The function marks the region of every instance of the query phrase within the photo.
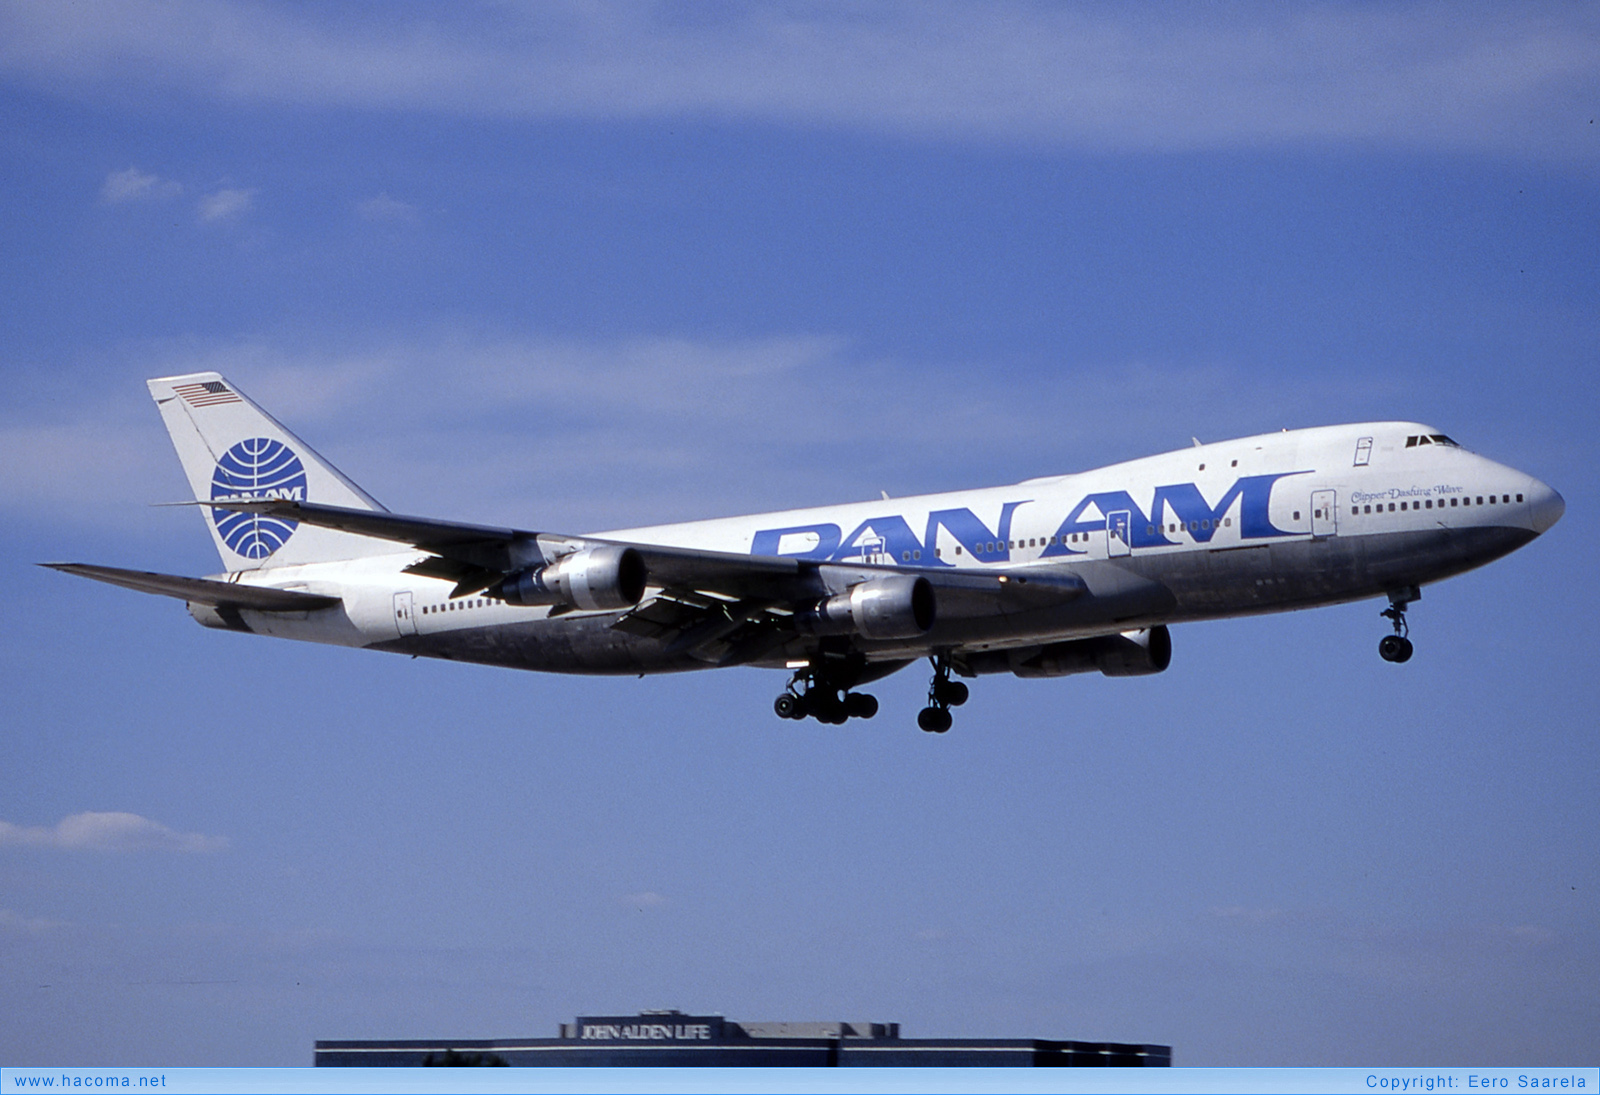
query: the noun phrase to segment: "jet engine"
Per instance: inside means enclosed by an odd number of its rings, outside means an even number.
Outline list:
[[[629,607],[639,602],[646,586],[647,568],[639,552],[631,547],[604,545],[574,552],[541,567],[531,567],[508,576],[500,584],[498,594],[508,603],[518,605],[568,605],[587,610],[609,610]]]
[[[925,577],[897,575],[863,582],[842,593],[822,601],[811,609],[795,614],[796,629],[815,635],[856,634],[868,639],[893,639],[914,638],[924,634],[933,626],[936,615],[936,600],[933,588]]]
[[[1172,650],[1170,633],[1164,624],[1155,627],[1013,651],[997,651],[967,656],[968,665],[977,673],[1011,672],[1021,678],[1047,678],[1096,671],[1110,677],[1139,676],[1162,672],[1170,665]]]

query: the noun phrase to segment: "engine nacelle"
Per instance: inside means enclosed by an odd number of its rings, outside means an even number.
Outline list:
[[[1009,672],[1024,678],[1050,678],[1094,671],[1113,677],[1148,675],[1164,671],[1170,664],[1172,651],[1170,634],[1165,624],[1151,628],[1051,644],[1031,651],[993,652],[968,657],[969,664],[976,673]]]
[[[921,636],[931,629],[936,617],[936,598],[933,588],[925,577],[897,575],[860,583],[848,591],[824,600],[810,610],[795,614],[795,626],[801,631],[815,635],[856,634],[869,639],[901,639]]]
[[[629,607],[640,602],[646,585],[647,568],[639,552],[631,547],[604,545],[571,553],[545,566],[525,569],[507,577],[499,586],[499,596],[511,605],[568,605],[587,610],[609,610]]]

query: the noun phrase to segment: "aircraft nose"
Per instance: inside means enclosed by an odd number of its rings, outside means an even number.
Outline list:
[[[1528,487],[1529,509],[1532,527],[1536,533],[1542,534],[1555,524],[1564,514],[1565,504],[1561,495],[1540,480],[1532,479]]]

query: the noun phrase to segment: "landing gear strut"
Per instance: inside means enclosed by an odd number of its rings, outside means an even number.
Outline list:
[[[1390,607],[1379,614],[1393,623],[1394,634],[1384,637],[1379,644],[1379,654],[1384,660],[1394,663],[1404,663],[1412,657],[1413,645],[1408,637],[1408,625],[1406,619],[1406,610],[1410,603],[1420,598],[1421,593],[1419,587],[1413,586],[1389,592]]]
[[[842,724],[850,718],[872,718],[878,713],[879,703],[873,695],[848,691],[857,678],[853,673],[847,676],[849,683],[819,667],[807,667],[796,671],[786,690],[774,700],[774,710],[780,717],[797,720],[812,717],[825,724]]]
[[[953,722],[949,708],[964,704],[969,697],[969,689],[965,683],[951,680],[948,660],[943,654],[936,654],[930,658],[934,668],[934,673],[929,689],[927,706],[918,713],[918,725],[924,732],[943,733],[949,730]]]

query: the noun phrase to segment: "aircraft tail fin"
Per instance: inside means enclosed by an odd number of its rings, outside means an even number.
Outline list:
[[[223,498],[282,498],[378,511],[385,508],[216,372],[150,379],[148,387],[159,409],[197,502]],[[303,563],[343,560],[395,552],[394,543],[300,524],[294,521],[201,506],[204,517],[228,572]]]

